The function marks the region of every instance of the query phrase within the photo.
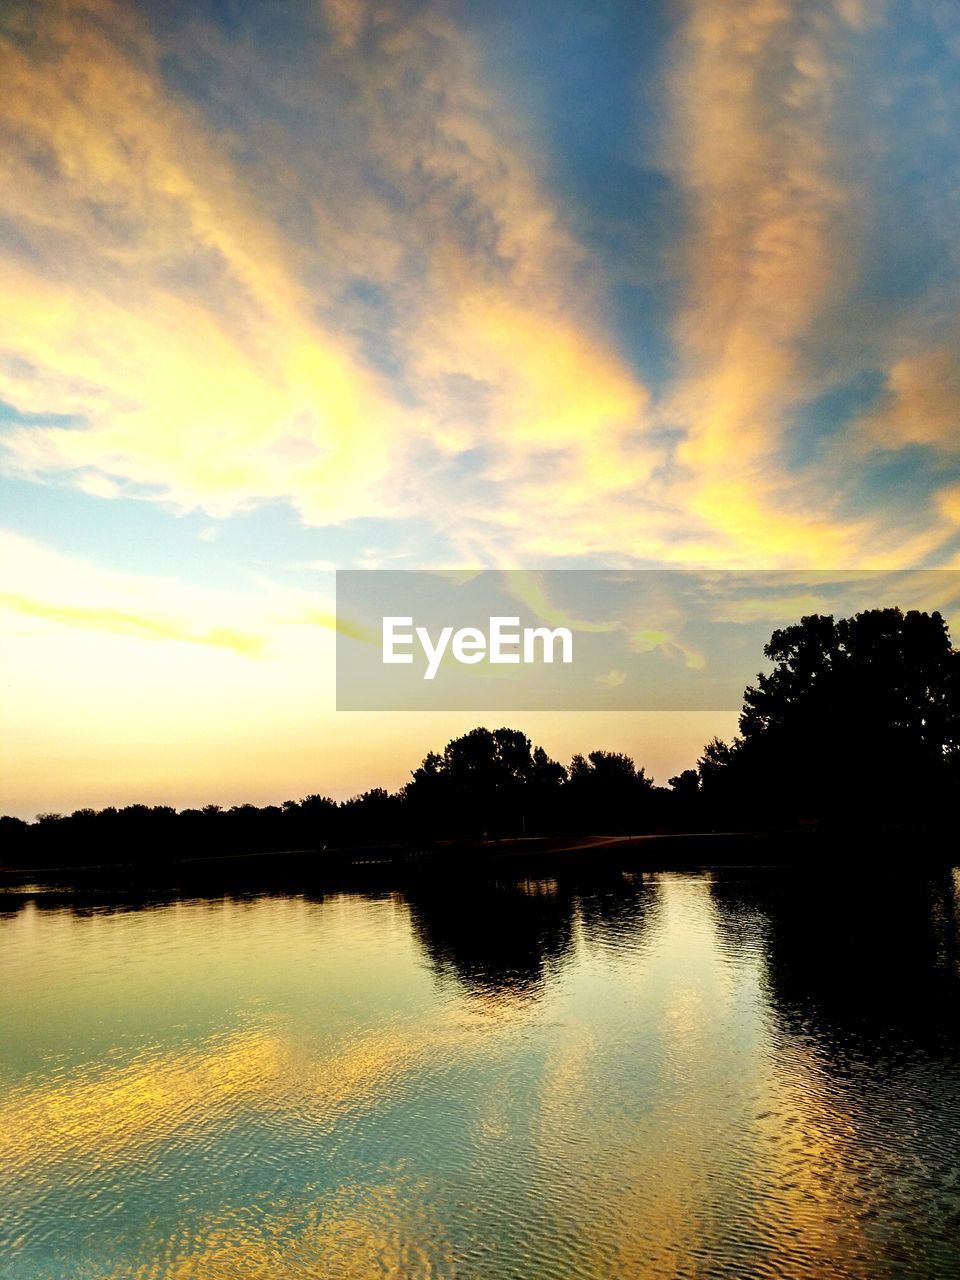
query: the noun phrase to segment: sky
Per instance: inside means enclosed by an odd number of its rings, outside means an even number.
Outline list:
[[[655,0],[628,2],[376,0],[4,0],[0,15],[0,600],[2,623],[3,810],[23,816],[110,803],[259,803],[402,784],[425,752],[477,722],[469,713],[337,713],[334,708],[333,571],[337,568],[657,569],[820,570],[960,568],[960,18],[955,0]],[[735,731],[736,713],[503,713],[560,759],[599,746],[630,751],[659,781],[693,763],[707,738]]]

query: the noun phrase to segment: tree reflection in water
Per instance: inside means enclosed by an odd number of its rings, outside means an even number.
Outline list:
[[[574,957],[578,937],[588,946],[621,948],[641,930],[655,890],[651,881],[638,873],[610,873],[595,877],[568,877],[416,887],[407,894],[414,932],[438,976],[455,978],[468,994],[525,1000],[538,998]]]

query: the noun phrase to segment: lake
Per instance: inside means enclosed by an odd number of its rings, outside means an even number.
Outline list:
[[[707,873],[625,873],[308,896],[285,894],[94,903],[39,891],[1,897],[0,1276],[14,1280],[265,1280],[476,1277],[485,1280],[644,1277],[960,1277],[960,872],[851,874],[727,871]]]

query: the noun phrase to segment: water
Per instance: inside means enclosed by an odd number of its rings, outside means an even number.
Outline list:
[[[48,895],[8,900],[0,922],[3,1030],[0,1086],[0,1276],[24,1280],[290,1280],[445,1277],[539,1280],[554,1277],[960,1277],[960,874],[838,878],[728,873],[607,876],[602,882],[539,881],[392,894],[165,901],[130,908],[65,906]]]

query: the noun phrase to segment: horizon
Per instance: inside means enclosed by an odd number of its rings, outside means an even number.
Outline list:
[[[530,739],[533,746],[543,746],[550,758],[567,768],[572,758],[598,749],[628,755],[658,787],[666,787],[670,776],[678,775],[686,769],[696,768],[697,758],[706,744],[706,738],[692,758],[680,755],[685,748],[685,736],[672,747],[672,754],[661,753],[660,758],[664,763],[660,775],[655,775],[643,760],[632,755],[630,751],[609,742],[587,741],[558,756],[522,727],[491,722],[488,726],[472,723],[469,713],[464,713],[463,726],[442,742],[439,738],[428,743],[417,758],[399,762],[395,781],[372,776],[367,784],[356,789],[320,786],[284,793],[254,795],[226,792],[226,799],[198,792],[194,801],[176,803],[158,793],[145,797],[134,794],[119,801],[89,802],[79,803],[63,809],[64,817],[83,809],[119,808],[139,804],[155,807],[170,806],[179,812],[212,804],[227,808],[249,804],[260,807],[279,806],[289,800],[299,801],[311,795],[325,796],[340,804],[371,790],[382,788],[393,794],[400,791],[429,752],[443,749],[446,743],[476,728],[516,728]],[[61,812],[53,807],[13,813],[5,809],[2,815],[33,823],[41,815]],[[677,712],[669,716],[701,716],[713,721],[717,713]],[[664,713],[632,713],[638,716],[655,715],[659,718]],[[731,712],[734,728],[738,712]],[[665,762],[676,759],[676,769]],[[416,713],[433,717],[436,713]]]
[[[941,660],[945,657],[955,661],[960,652],[952,643],[949,625],[938,610],[927,611],[918,609],[904,611],[898,605],[879,608],[868,608],[851,615],[848,619],[836,617],[837,630],[833,629],[834,615],[813,615],[798,619],[784,629],[775,631],[771,638],[771,651],[764,650],[768,663],[768,676],[792,672],[791,679],[797,679],[797,673],[786,655],[801,634],[822,636],[822,631],[815,629],[823,620],[831,624],[830,634],[836,637],[854,665],[866,661],[868,670],[875,668],[880,650],[871,647],[876,641],[868,640],[866,649],[842,640],[841,628],[868,622],[880,623],[885,635],[893,635],[899,648],[886,652],[888,659],[891,652],[895,654],[895,668],[899,674],[904,668],[911,669],[905,654],[910,653],[916,666],[912,669],[914,678],[928,681],[933,678],[933,669],[923,665],[930,661],[931,651],[916,647],[916,640],[911,641],[906,638],[911,634],[906,625],[913,619],[933,629],[927,634],[939,636],[937,643],[942,645]],[[423,752],[416,768],[407,768],[402,782],[375,781],[359,789],[336,795],[330,788],[306,789],[296,796],[288,793],[283,800],[246,797],[236,799],[224,805],[207,799],[200,803],[175,804],[162,800],[147,804],[142,800],[127,801],[122,804],[81,805],[72,811],[73,818],[85,813],[121,810],[127,807],[168,808],[182,814],[210,808],[226,812],[252,806],[264,809],[303,804],[310,800],[324,799],[342,807],[376,793],[383,793],[394,799],[401,799],[421,768],[428,765],[430,757],[440,758],[451,748],[459,747],[476,734],[494,735],[500,733],[521,737],[525,743],[528,754],[545,750],[542,744],[522,730],[506,724],[495,725],[496,716],[492,716],[491,725],[477,724],[452,736],[440,750],[439,741]],[[737,717],[737,732],[729,734],[729,743],[715,734],[709,741],[705,740],[700,751],[693,760],[683,762],[664,779],[648,772],[645,762],[629,752],[596,743],[591,747],[581,747],[569,753],[569,765],[565,763],[565,757],[556,756],[546,749],[545,758],[551,764],[558,764],[561,769],[560,785],[572,780],[575,763],[593,759],[593,755],[620,757],[635,769],[638,780],[648,787],[675,795],[679,799],[690,794],[679,785],[686,782],[685,774],[699,774],[700,785],[704,785],[704,768],[709,775],[714,766],[710,760],[715,748],[725,751],[728,745],[739,750],[745,737],[756,731],[755,724],[751,726],[748,710],[765,678],[762,672],[757,677],[757,685],[745,686],[739,708],[730,714]],[[702,717],[711,723],[718,713],[714,711],[639,712],[634,715],[664,717],[689,716]],[[70,809],[63,813],[47,809],[31,815],[35,820],[70,817]],[[927,687],[924,696],[935,704],[939,698],[948,696],[948,686],[944,685],[936,694]],[[799,681],[806,684],[806,694],[813,694],[814,687],[808,674]],[[937,667],[936,680],[945,679],[945,669]],[[0,816],[28,821],[28,816],[5,814]],[[856,723],[843,722],[846,730],[856,732]],[[842,681],[832,696],[837,697],[843,688]],[[917,687],[909,684],[905,688],[913,688],[914,696],[918,696]],[[918,586],[915,574],[910,576],[914,586]],[[904,643],[914,645],[912,649],[904,649]],[[951,586],[947,594],[952,595],[956,588]],[[859,702],[861,716],[866,708]],[[673,782],[678,782],[679,791],[672,787]],[[368,711],[367,716],[381,714]],[[813,623],[814,631],[807,630]],[[864,632],[875,637],[877,633]],[[822,639],[815,641],[821,647]],[[805,661],[811,661],[809,652]],[[577,625],[585,626],[582,620]]]

